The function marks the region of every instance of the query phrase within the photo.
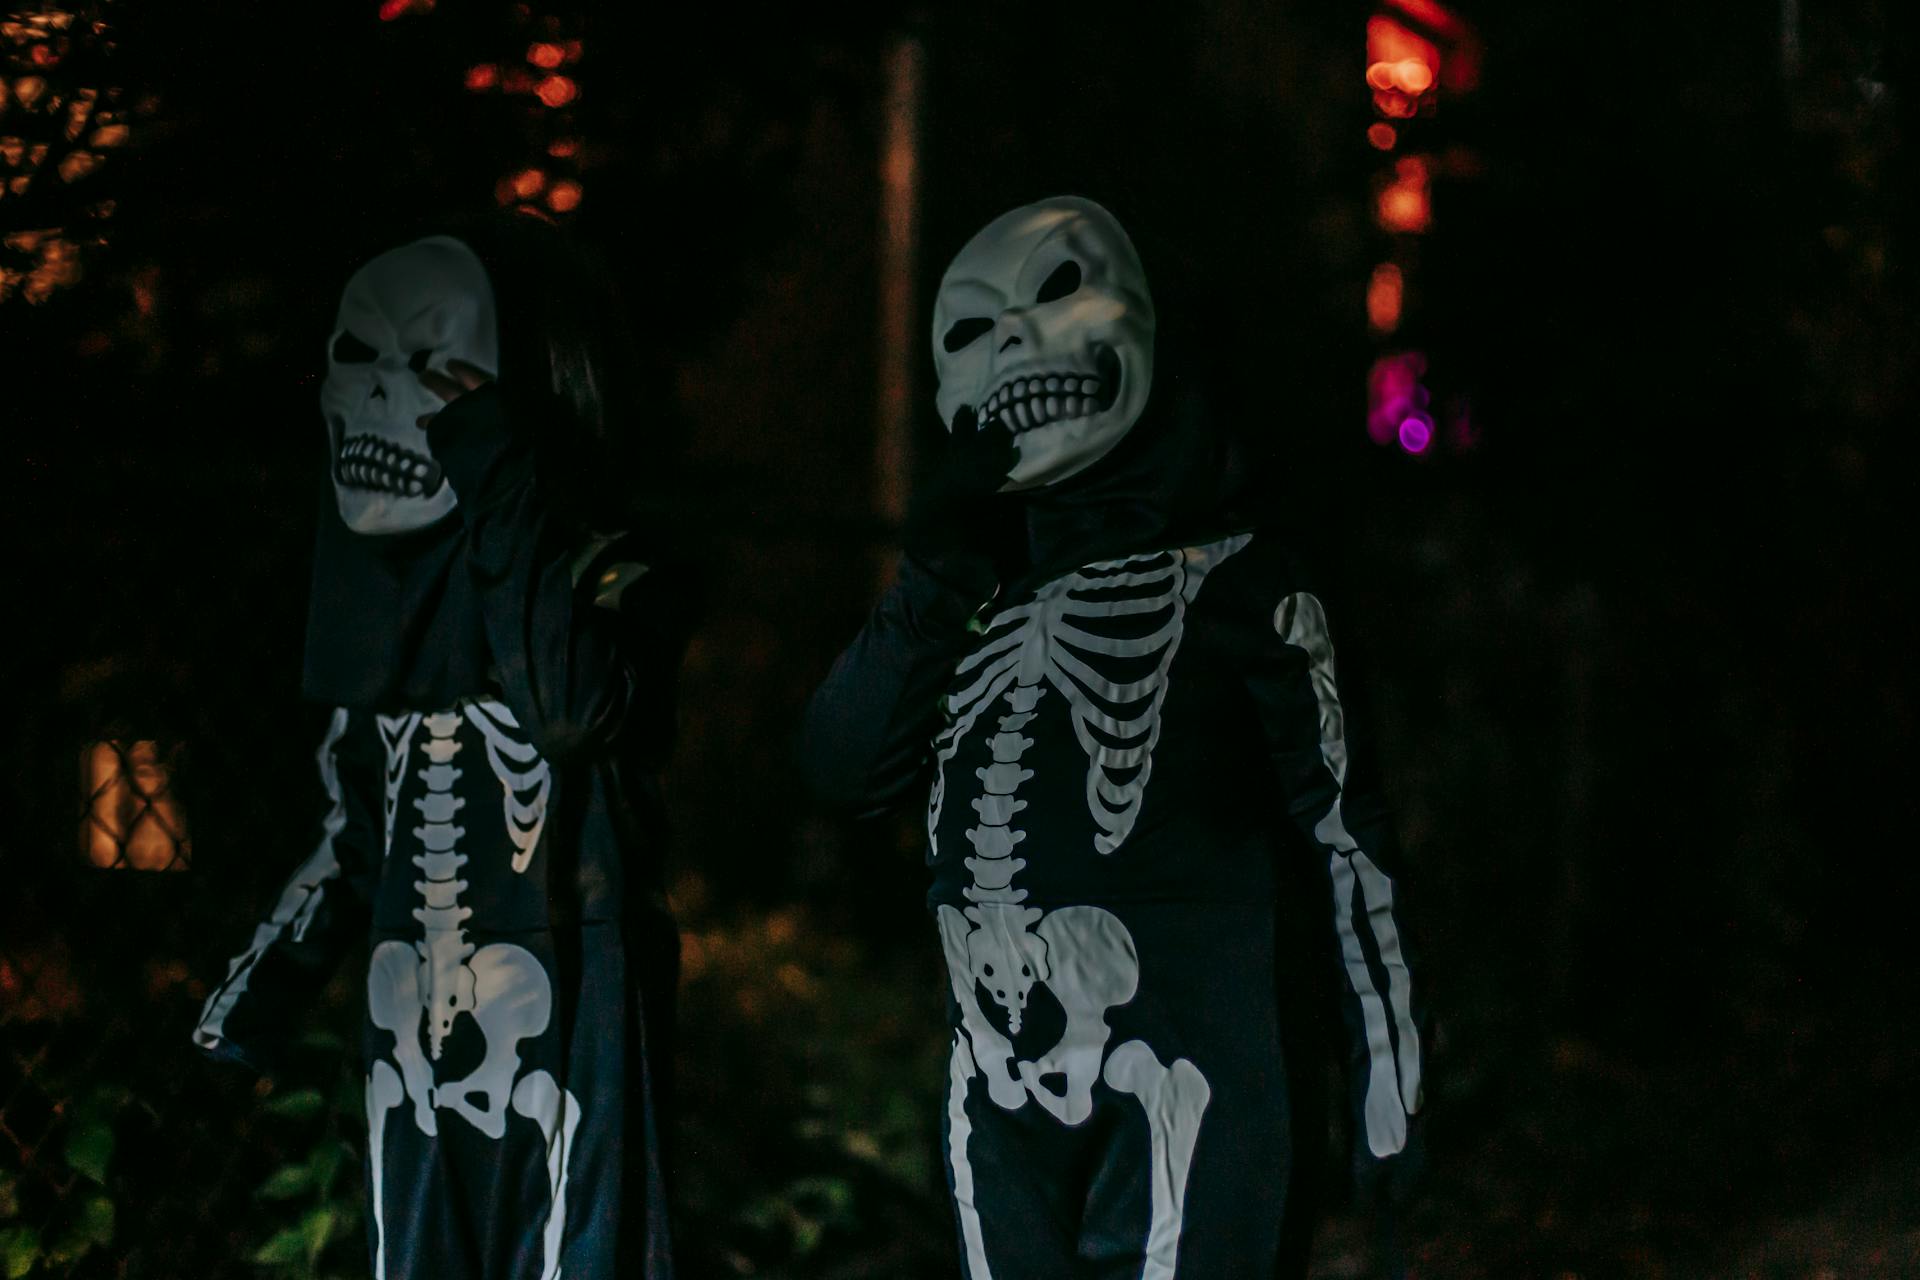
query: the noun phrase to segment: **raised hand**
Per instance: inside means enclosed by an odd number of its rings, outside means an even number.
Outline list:
[[[417,379],[444,402],[451,403],[463,395],[491,383],[495,375],[465,361],[450,359],[445,373],[424,367],[416,371]],[[417,423],[423,430],[437,415],[438,411],[419,416]]]
[[[1007,578],[1007,559],[1022,541],[1018,501],[999,495],[1017,456],[1011,432],[997,420],[975,429],[970,415],[961,415],[935,468],[917,490],[902,536],[903,550],[922,566],[986,597]]]

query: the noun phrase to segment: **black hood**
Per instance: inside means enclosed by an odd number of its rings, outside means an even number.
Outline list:
[[[306,696],[333,705],[369,710],[438,709],[484,690],[490,660],[482,614],[467,568],[465,527],[457,509],[426,529],[401,534],[359,535],[343,524],[330,485],[324,486],[318,524],[301,688]]]
[[[1022,585],[1037,585],[1071,568],[1136,552],[1203,543],[1238,527],[1231,498],[1234,470],[1226,436],[1213,424],[1201,386],[1178,357],[1157,359],[1152,390],[1138,422],[1108,454],[1076,476],[1017,495],[1025,516],[1029,568]]]

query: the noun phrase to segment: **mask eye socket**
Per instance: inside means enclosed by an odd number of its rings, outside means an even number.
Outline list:
[[[957,352],[991,330],[994,323],[990,318],[974,317],[959,320],[948,330],[943,339],[943,345],[946,352],[951,353]]]
[[[331,349],[332,360],[338,363],[348,364],[371,363],[376,359],[378,354],[374,348],[348,331],[342,331],[335,340]]]
[[[413,353],[408,362],[409,369],[416,374],[424,372],[427,368],[432,353],[430,349],[421,349]]]
[[[1054,269],[1041,285],[1036,296],[1036,304],[1044,304],[1064,298],[1076,292],[1082,281],[1082,271],[1078,262],[1068,259]]]

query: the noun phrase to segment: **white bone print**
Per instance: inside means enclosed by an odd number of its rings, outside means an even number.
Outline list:
[[[422,877],[414,883],[423,901],[413,912],[423,931],[417,942],[383,941],[372,952],[368,981],[369,1020],[393,1036],[392,1063],[376,1058],[367,1081],[378,1275],[384,1275],[384,1207],[380,1200],[382,1160],[388,1112],[411,1099],[415,1126],[423,1135],[438,1135],[439,1111],[451,1111],[494,1141],[505,1137],[507,1107],[537,1123],[546,1141],[550,1202],[542,1280],[557,1280],[566,1213],[567,1159],[580,1118],[579,1101],[542,1069],[520,1074],[519,1044],[546,1031],[554,1002],[547,972],[532,953],[511,943],[474,947],[465,931],[472,911],[460,900],[469,883],[460,876],[469,859],[461,846],[467,830],[455,785],[461,777],[459,728],[464,721],[480,730],[489,766],[505,792],[504,828],[515,850],[509,861],[513,873],[524,873],[542,828],[550,785],[547,764],[517,732],[512,715],[498,702],[472,702],[443,713],[380,718],[387,755],[387,811],[389,850],[405,771],[416,756],[424,761],[415,774],[425,789],[413,802],[422,822],[411,831],[421,850],[412,860]],[[460,1080],[438,1081],[434,1066],[460,1014],[472,1016],[485,1043],[481,1062]],[[427,729],[416,753],[411,750],[420,727]],[[423,1017],[428,1048],[423,1055],[420,1043]]]
[[[1345,825],[1339,794],[1314,828],[1314,836],[1332,851],[1329,861],[1336,923],[1345,970],[1360,1005],[1371,1065],[1363,1109],[1369,1149],[1377,1157],[1387,1157],[1404,1148],[1409,1119],[1421,1105],[1421,1061],[1419,1037],[1411,1013],[1409,972],[1392,913],[1392,882],[1359,847]],[[1337,691],[1333,646],[1322,603],[1310,593],[1295,593],[1284,598],[1274,612],[1274,628],[1284,642],[1305,652],[1318,708],[1321,755],[1338,788],[1345,788],[1348,758],[1344,714]],[[1359,915],[1365,915],[1388,979],[1394,1034],[1389,1035],[1388,1014],[1375,987],[1356,926]]]
[[[551,784],[550,768],[531,743],[517,735],[520,727],[508,707],[496,701],[475,701],[462,704],[464,716],[483,734],[491,767],[502,785],[504,814],[509,837],[517,850],[511,864],[514,872],[524,872],[542,832]]]
[[[1133,1000],[1141,980],[1138,954],[1128,929],[1115,914],[1095,906],[1028,907],[1015,878],[1041,850],[1026,849],[1018,818],[1029,804],[1017,794],[1035,775],[1021,762],[1034,740],[1027,733],[1049,688],[1063,696],[1088,763],[1086,795],[1097,854],[1111,855],[1132,831],[1143,803],[1171,667],[1188,607],[1210,569],[1247,544],[1243,534],[1212,545],[1093,564],[1048,584],[1029,602],[1002,610],[955,676],[966,684],[947,701],[952,723],[936,738],[936,776],[930,801],[929,836],[934,842],[946,795],[945,767],[988,709],[1004,699],[1005,709],[987,742],[992,762],[976,770],[978,823],[967,830],[970,907],[939,906],[936,915],[961,1024],[950,1075],[949,1150],[971,1280],[990,1280],[966,1148],[972,1127],[963,1107],[969,1083],[978,1073],[995,1105],[1013,1111],[1034,1100],[1063,1125],[1078,1125],[1092,1115],[1092,1088],[1098,1080],[1139,1100],[1148,1121],[1153,1170],[1145,1279],[1172,1280],[1184,1215],[1185,1183],[1210,1088],[1197,1066],[1184,1058],[1164,1066],[1144,1041],[1131,1041],[1107,1055],[1109,1011]],[[1014,1045],[1034,985],[1045,985],[1065,1011],[1066,1025],[1056,1045],[1030,1060],[1017,1060]],[[984,990],[1005,1012],[1006,1034],[986,1016],[975,991]]]

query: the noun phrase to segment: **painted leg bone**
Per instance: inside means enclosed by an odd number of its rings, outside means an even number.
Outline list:
[[[543,1237],[544,1261],[541,1280],[559,1280],[566,1219],[567,1165],[581,1114],[575,1095],[560,1088],[550,1073],[537,1069],[523,1077],[512,1090],[512,1107],[517,1113],[538,1123],[546,1140],[550,1209]]]
[[[1142,1280],[1173,1280],[1183,1219],[1186,1185],[1201,1121],[1211,1095],[1210,1086],[1193,1062],[1179,1058],[1170,1067],[1162,1066],[1154,1052],[1143,1042],[1135,1039],[1118,1046],[1106,1063],[1104,1077],[1109,1087],[1137,1098],[1145,1111],[1151,1140],[1151,1223],[1146,1245]]]
[[[954,1182],[954,1195],[968,1262],[969,1280],[992,1280],[985,1254],[980,1218],[975,1200],[974,1183],[967,1150],[972,1128],[965,1111],[965,1102],[968,1081],[974,1076],[976,1067],[965,1036],[956,1034],[950,1062],[950,1090],[948,1104],[948,1142]]]
[[[376,1059],[368,1076],[366,1088],[366,1106],[369,1128],[370,1194],[374,1228],[375,1280],[385,1280],[386,1266],[384,1247],[383,1148],[388,1113],[400,1104],[405,1095],[399,1074],[388,1062]]]

